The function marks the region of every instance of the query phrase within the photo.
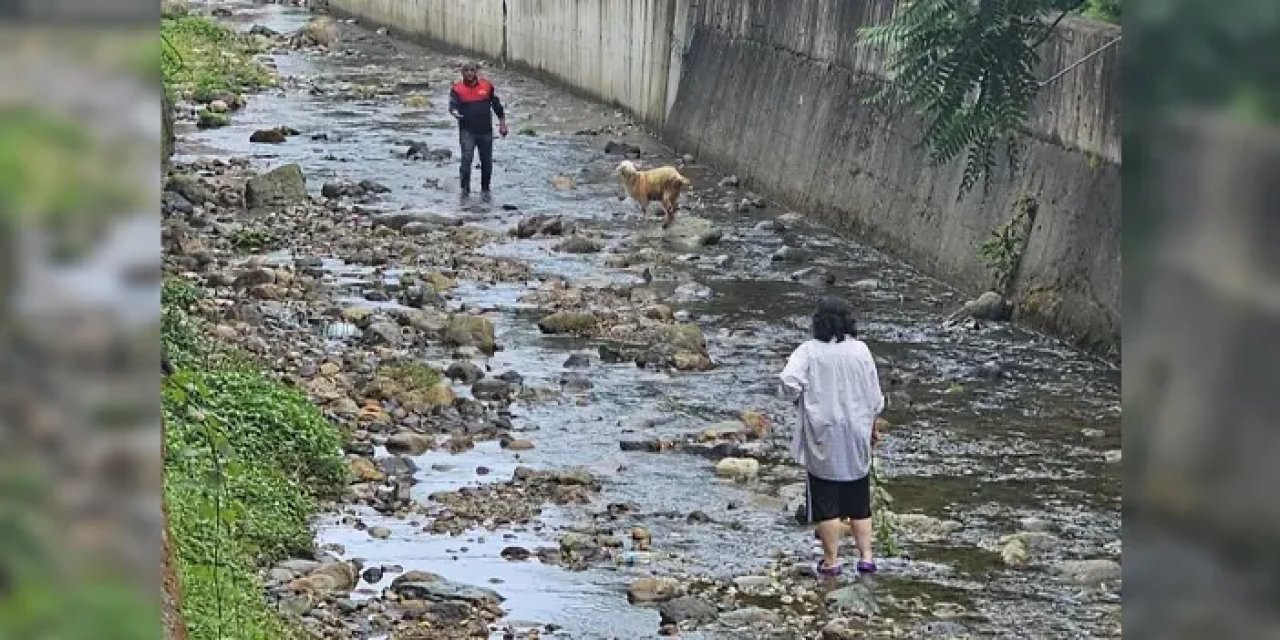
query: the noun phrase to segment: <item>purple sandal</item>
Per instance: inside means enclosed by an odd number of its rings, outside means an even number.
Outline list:
[[[827,577],[837,577],[843,574],[843,570],[842,563],[829,567],[823,567],[823,560],[819,560],[815,566],[816,575]]]
[[[876,573],[877,569],[875,562],[858,561],[856,565],[856,569],[858,573]]]

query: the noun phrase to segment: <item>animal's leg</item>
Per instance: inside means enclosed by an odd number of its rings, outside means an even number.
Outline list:
[[[666,195],[663,203],[664,207],[665,217],[663,228],[668,228],[672,225],[677,212],[679,192],[671,192]]]

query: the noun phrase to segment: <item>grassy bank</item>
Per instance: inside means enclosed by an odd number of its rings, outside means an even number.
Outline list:
[[[301,392],[269,378],[255,362],[232,349],[210,343],[191,310],[199,297],[195,289],[182,281],[165,282],[162,295],[163,344],[176,372],[164,384],[163,405],[165,422],[165,491],[185,594],[184,612],[193,640],[224,637],[260,639],[288,637],[286,627],[264,599],[259,568],[273,561],[310,550],[313,536],[307,519],[316,512],[318,499],[337,492],[344,483],[346,472],[339,453],[340,435]]]
[[[261,52],[260,41],[255,37],[235,32],[203,16],[169,15],[161,20],[161,54],[160,66],[166,93],[185,97],[200,103],[208,103],[220,99],[230,104],[236,102],[239,94],[273,85],[276,81],[269,70],[253,56]],[[206,110],[200,114],[202,126],[220,126],[228,123],[226,114]]]

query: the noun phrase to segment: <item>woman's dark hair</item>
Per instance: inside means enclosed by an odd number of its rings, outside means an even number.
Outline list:
[[[812,333],[814,338],[823,342],[841,342],[847,337],[856,337],[856,324],[852,316],[852,311],[849,305],[841,299],[827,298],[819,301],[815,312],[812,318]]]

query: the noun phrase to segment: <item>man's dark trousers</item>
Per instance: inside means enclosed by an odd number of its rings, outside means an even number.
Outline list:
[[[490,189],[492,169],[493,134],[477,134],[460,127],[461,160],[460,169],[460,177],[462,189],[466,192],[470,192],[471,184],[470,176],[475,153],[478,149],[481,163],[481,190],[486,192]]]

